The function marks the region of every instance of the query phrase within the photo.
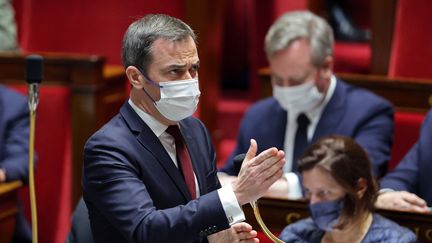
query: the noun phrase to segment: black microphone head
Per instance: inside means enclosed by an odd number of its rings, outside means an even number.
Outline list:
[[[237,174],[239,173],[244,159],[246,155],[247,154],[244,153],[236,155],[233,159],[233,163],[235,168],[237,172]]]
[[[26,57],[26,76],[25,76],[27,83],[40,83],[43,78],[43,57],[39,55],[30,55]]]

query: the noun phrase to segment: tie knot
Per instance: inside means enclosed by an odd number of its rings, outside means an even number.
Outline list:
[[[170,134],[170,135],[174,137],[175,140],[178,140],[182,138],[182,136],[178,125],[170,125],[166,130],[166,132]]]
[[[298,115],[297,120],[298,127],[307,127],[309,125],[310,121],[308,117],[303,113],[302,113]]]

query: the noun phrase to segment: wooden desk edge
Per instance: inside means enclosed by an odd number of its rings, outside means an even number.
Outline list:
[[[13,182],[0,183],[0,195],[8,193],[21,187],[22,187],[23,183],[20,181],[11,181]]]

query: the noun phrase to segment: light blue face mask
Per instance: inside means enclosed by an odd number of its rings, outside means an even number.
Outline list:
[[[312,204],[309,204],[309,208],[311,215],[312,219],[319,229],[325,231],[329,231],[333,230],[333,226],[337,223],[343,207],[343,198],[341,198],[336,200],[330,201],[321,202]]]

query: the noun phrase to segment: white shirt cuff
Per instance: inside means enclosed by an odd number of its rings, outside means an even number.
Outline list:
[[[232,225],[236,223],[241,222],[245,220],[245,216],[241,208],[233,191],[231,184],[228,184],[217,190],[218,194],[227,218],[230,225]]]
[[[290,172],[286,173],[284,173],[284,175],[288,183],[288,198],[291,199],[299,199],[303,197],[302,193],[301,186],[299,179],[296,173]]]
[[[392,192],[396,191],[390,188],[383,188],[378,191],[378,195],[381,194],[388,192]]]

